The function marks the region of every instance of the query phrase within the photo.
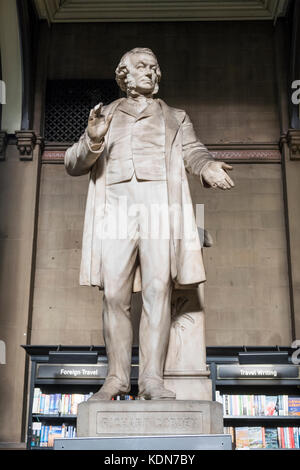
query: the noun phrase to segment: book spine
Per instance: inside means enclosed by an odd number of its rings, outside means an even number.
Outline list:
[[[65,415],[67,414],[68,406],[68,395],[66,394],[64,394],[63,412],[64,416]]]
[[[300,428],[296,427],[294,429],[294,434],[295,448],[299,449],[300,448],[299,441],[299,429]]]
[[[54,398],[55,398],[54,394],[51,394],[50,397],[49,413],[50,414],[54,414]]]
[[[34,391],[34,395],[32,409],[32,413],[37,414],[39,413],[40,404],[40,400],[41,390],[39,388],[35,388]]]
[[[45,425],[42,425],[41,431],[40,446],[40,447],[44,447],[45,435]]]
[[[284,412],[283,407],[283,396],[281,395],[279,396],[278,397],[278,415],[281,416],[282,416]]]
[[[31,447],[35,447],[36,445],[36,434],[37,434],[36,430],[32,428],[31,442],[30,445]]]
[[[244,396],[240,395],[238,397],[238,413],[240,416],[243,415],[243,397]]]
[[[259,397],[259,407],[260,413],[259,411],[260,416],[263,416],[264,414],[264,397],[265,396],[261,395]]]
[[[295,447],[294,432],[294,428],[290,427],[289,430],[289,434],[290,446],[293,450]]]
[[[48,425],[46,425],[45,428],[45,447],[48,447],[48,443],[49,435],[50,426]]]
[[[281,435],[281,428],[279,427],[277,427],[277,436],[278,440],[279,448],[282,448]]]
[[[44,414],[45,398],[45,394],[41,394],[40,407],[39,412],[40,414]]]
[[[57,416],[58,415],[60,410],[61,394],[57,393],[56,395],[55,393],[54,408],[54,412]]]
[[[225,416],[229,416],[230,415],[230,411],[229,396],[230,395],[227,394],[223,395],[224,405],[224,414]]]
[[[284,395],[284,416],[288,416],[289,413],[288,408],[288,395]]]
[[[265,395],[262,395],[261,398],[261,414],[264,415],[266,414],[266,399]]]
[[[36,446],[38,447],[40,446],[41,432],[41,423],[38,423],[39,427],[38,425],[36,440]]]
[[[262,440],[263,448],[266,448],[266,444],[265,431],[265,427],[262,427]]]
[[[280,429],[281,434],[281,438],[282,448],[286,448],[285,438],[285,434],[284,429],[282,426]]]
[[[70,412],[72,415],[76,415],[76,407],[77,403],[76,402],[78,399],[78,395],[76,394],[72,394],[71,403],[71,408]]]
[[[288,428],[284,427],[283,429],[284,435],[284,444],[285,448],[289,448],[289,443]]]
[[[60,402],[59,407],[59,413],[60,415],[63,414],[64,400],[64,393],[63,395],[62,393]]]

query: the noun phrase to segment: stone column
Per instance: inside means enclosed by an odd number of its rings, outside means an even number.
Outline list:
[[[300,337],[300,241],[300,217],[299,194],[300,164],[300,131],[299,106],[292,103],[291,95],[294,90],[291,86],[294,79],[299,79],[298,73],[299,73],[298,61],[300,49],[300,28],[299,17],[295,18],[292,30],[293,46],[291,50],[290,57],[286,54],[289,33],[283,20],[278,22],[275,29],[276,71],[278,90],[278,99],[280,116],[281,130],[282,135],[280,140],[282,157],[283,182],[287,244],[289,275],[291,319],[291,335],[292,341]],[[299,14],[299,5],[296,1],[294,7],[295,9],[294,14]]]

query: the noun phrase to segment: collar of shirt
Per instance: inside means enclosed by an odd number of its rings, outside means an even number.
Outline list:
[[[132,116],[137,119],[141,119],[152,115],[155,111],[159,105],[158,101],[153,99],[151,100],[143,111],[139,112],[137,108],[132,101],[126,99],[118,106],[118,110],[122,112],[126,113]]]

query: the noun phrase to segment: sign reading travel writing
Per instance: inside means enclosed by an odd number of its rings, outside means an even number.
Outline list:
[[[299,378],[299,367],[294,365],[249,365],[245,366],[237,365],[217,365],[217,379],[295,379]]]

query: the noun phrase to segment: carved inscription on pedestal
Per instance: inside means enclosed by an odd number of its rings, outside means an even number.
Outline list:
[[[201,412],[173,412],[171,416],[169,412],[165,412],[161,411],[157,414],[152,412],[138,412],[124,413],[120,412],[116,413],[102,411],[97,413],[97,422],[96,426],[97,434],[112,433],[120,434],[131,433],[141,433],[146,434],[150,432],[152,435],[154,431],[158,434],[188,434],[194,432],[196,428],[199,433],[203,432],[203,417]]]

